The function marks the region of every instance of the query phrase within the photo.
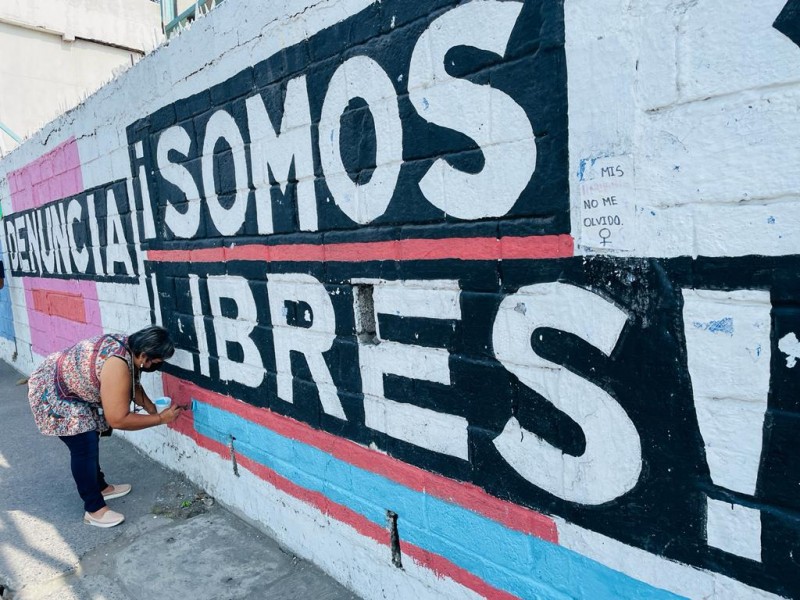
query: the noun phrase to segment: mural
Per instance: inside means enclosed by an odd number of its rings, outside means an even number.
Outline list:
[[[384,0],[256,61],[226,79],[162,106],[125,127],[130,176],[84,189],[78,147],[74,138],[8,177],[12,208],[2,228],[12,276],[22,278],[33,349],[38,355],[102,328],[97,283],[147,288],[153,320],[168,327],[179,348],[163,378],[167,393],[194,401],[193,417],[175,427],[197,444],[383,544],[387,509],[394,515],[394,540],[419,564],[483,596],[658,597],[800,596],[799,460],[795,459],[800,318],[797,255],[635,257],[637,241],[632,233],[638,202],[631,154],[611,151],[581,160],[578,175],[570,174],[565,3],[539,0],[418,3]],[[796,41],[797,4],[787,3],[774,30]],[[600,546],[621,559],[603,560]],[[575,257],[574,248],[602,253]]]

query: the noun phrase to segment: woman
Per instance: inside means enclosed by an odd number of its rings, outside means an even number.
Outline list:
[[[112,527],[124,521],[123,515],[108,508],[105,501],[125,496],[132,489],[129,484],[108,485],[99,466],[99,436],[113,427],[122,430],[138,430],[175,421],[182,408],[173,405],[159,414],[139,382],[141,372],[151,372],[161,368],[163,361],[173,356],[174,347],[167,330],[152,325],[129,336],[104,335],[84,340],[65,350],[48,356],[29,378],[29,400],[37,426],[42,434],[57,436],[67,445],[71,456],[71,470],[85,509],[84,522],[99,527]],[[130,412],[131,402],[143,408],[149,414],[138,414]]]

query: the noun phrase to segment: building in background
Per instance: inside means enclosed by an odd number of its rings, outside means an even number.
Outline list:
[[[160,3],[146,0],[4,0],[0,5],[0,157],[18,145],[19,140],[27,137],[49,121],[78,104],[121,70],[128,67],[163,40]]]
[[[184,29],[190,26],[197,18],[202,17],[224,0],[152,0],[159,2],[161,6],[162,26],[165,36],[169,39],[177,35]]]

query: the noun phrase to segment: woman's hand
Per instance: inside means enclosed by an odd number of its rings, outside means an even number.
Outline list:
[[[166,424],[174,422],[183,411],[182,407],[176,405],[172,405],[159,413],[159,417],[162,423]]]

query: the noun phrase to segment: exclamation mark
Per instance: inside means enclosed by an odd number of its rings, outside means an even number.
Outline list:
[[[698,423],[704,442],[711,479],[716,486],[752,497],[755,493],[763,441],[763,428],[769,388],[770,366],[770,297],[768,292],[745,290],[729,292],[685,289],[683,314],[689,368]],[[756,561],[761,561],[761,517],[757,509],[707,497],[707,544],[720,550]]]

